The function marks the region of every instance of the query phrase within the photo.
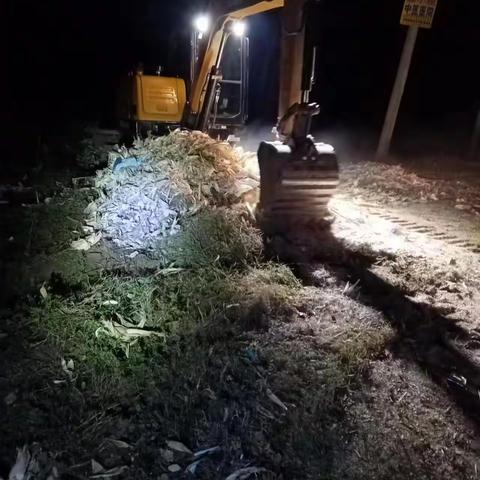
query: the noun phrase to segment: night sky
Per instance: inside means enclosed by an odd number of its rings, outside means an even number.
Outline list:
[[[163,65],[167,74],[187,75],[188,69],[188,43],[191,18],[204,2],[185,0],[46,0],[39,2],[24,0],[8,0],[4,5],[2,54],[6,74],[2,80],[3,88],[8,94],[2,108],[14,133],[19,127],[29,134],[38,130],[59,129],[81,120],[97,120],[106,126],[114,125],[115,98],[119,79],[140,60],[146,65]],[[403,0],[323,0],[316,9],[312,19],[319,49],[318,79],[312,99],[321,102],[323,112],[318,124],[319,128],[370,128],[375,132],[380,128],[406,31],[399,23]],[[400,118],[400,131],[433,130],[456,137],[469,134],[480,102],[480,69],[478,65],[480,46],[480,3],[476,0],[440,0],[432,31],[421,31]],[[251,39],[251,86],[250,117],[252,122],[274,122],[276,113],[279,14],[268,14],[249,19],[249,35]]]

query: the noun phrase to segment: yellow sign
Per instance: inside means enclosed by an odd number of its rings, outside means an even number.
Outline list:
[[[404,6],[400,23],[404,25],[425,28],[431,28],[438,0],[405,0]]]

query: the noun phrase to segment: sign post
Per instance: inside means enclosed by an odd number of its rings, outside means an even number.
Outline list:
[[[438,0],[405,0],[400,23],[409,27],[406,38],[394,85],[376,154],[376,158],[379,159],[385,156],[389,153],[392,138],[396,123],[401,102],[405,88],[416,43],[419,28],[431,28]]]
[[[478,153],[478,148],[480,144],[480,109],[479,109],[474,129],[474,133],[473,133],[470,145],[469,153],[468,158],[469,162],[474,162],[479,152]]]

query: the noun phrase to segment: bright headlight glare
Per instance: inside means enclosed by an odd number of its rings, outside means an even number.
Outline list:
[[[232,31],[235,35],[240,37],[244,35],[246,31],[246,23],[242,21],[234,21],[232,25]]]
[[[209,30],[210,24],[210,19],[208,16],[204,15],[199,15],[199,16],[195,18],[194,23],[195,28],[201,33],[205,33]]]

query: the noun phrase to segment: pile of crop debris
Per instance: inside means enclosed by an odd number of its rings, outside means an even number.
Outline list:
[[[231,206],[235,204],[254,202],[259,184],[259,177],[256,165],[256,156],[223,142],[219,142],[200,132],[189,132],[178,130],[165,137],[150,137],[144,140],[138,139],[132,148],[121,147],[109,152],[108,167],[98,172],[94,184],[99,196],[86,209],[87,220],[84,231],[87,236],[73,243],[74,248],[86,250],[103,239],[133,255],[137,252],[153,252],[159,248],[164,240],[179,232],[185,219],[190,218],[205,207]]]
[[[357,197],[389,203],[418,201],[422,202],[435,201],[445,201],[450,203],[460,210],[468,210],[474,213],[480,213],[480,196],[478,188],[478,175],[471,178],[457,178],[452,174],[445,178],[440,177],[436,178],[434,170],[421,174],[399,164],[394,165],[377,162],[362,162],[342,165],[342,188]]]

